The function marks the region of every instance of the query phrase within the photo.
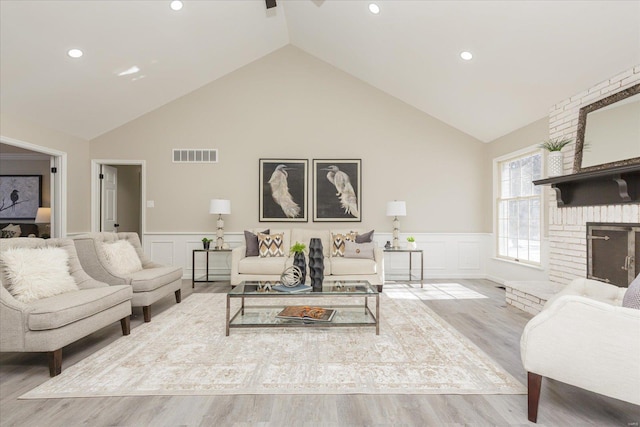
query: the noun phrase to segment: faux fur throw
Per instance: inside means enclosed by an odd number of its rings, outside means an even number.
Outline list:
[[[7,289],[17,300],[26,303],[79,289],[69,271],[68,261],[69,257],[67,251],[61,248],[49,247],[45,248],[16,248],[4,250],[0,257],[0,262],[4,263],[5,278],[8,282]]]
[[[106,259],[112,270],[119,275],[127,275],[142,270],[142,265],[135,249],[131,244],[131,243],[125,240],[118,240],[117,242],[111,243],[103,243],[103,248]]]

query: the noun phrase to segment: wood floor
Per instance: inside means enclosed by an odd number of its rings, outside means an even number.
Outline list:
[[[49,379],[45,354],[1,353],[0,358],[0,426],[13,426],[235,426],[443,426],[454,425],[489,426],[534,425],[527,421],[526,395],[302,395],[170,396],[19,400],[19,396]],[[484,299],[454,300],[433,300],[424,302],[444,319],[475,343],[525,385],[527,379],[520,362],[519,339],[524,326],[531,316],[504,304],[504,292],[489,280],[455,280],[461,284],[488,297]],[[617,426],[638,427],[640,420],[640,407],[592,393],[544,378],[538,420],[538,426]],[[120,322],[64,348],[62,370],[121,337]],[[183,281],[182,298],[189,297],[191,293],[226,292],[231,288],[224,284],[198,284],[192,292],[191,281]],[[152,313],[157,314],[176,303],[172,294],[152,306]],[[142,309],[135,308],[131,323],[132,329],[142,324]],[[175,325],[187,329],[190,325]]]

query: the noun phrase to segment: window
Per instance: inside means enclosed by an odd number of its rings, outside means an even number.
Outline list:
[[[542,172],[542,154],[538,152],[530,152],[521,156],[498,162],[498,179],[497,222],[497,247],[498,257],[534,264],[541,264],[541,187],[533,185],[532,181],[541,178]]]

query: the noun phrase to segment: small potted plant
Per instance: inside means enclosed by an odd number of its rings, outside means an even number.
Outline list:
[[[561,151],[563,148],[573,142],[573,140],[568,138],[560,138],[556,139],[551,139],[543,142],[538,146],[548,151],[548,177],[559,176],[563,174],[563,155]]]
[[[411,236],[407,237],[407,239],[408,244],[407,245],[408,250],[409,249],[414,250],[417,248],[417,245],[415,241],[415,238]]]
[[[213,240],[205,237],[202,240],[204,250],[209,250],[210,248],[210,244],[212,241]]]
[[[290,249],[290,253],[294,253],[294,258],[293,265],[297,267],[301,270],[302,275],[300,283],[304,284],[306,281],[306,261],[304,251],[306,249],[306,245],[297,241]]]

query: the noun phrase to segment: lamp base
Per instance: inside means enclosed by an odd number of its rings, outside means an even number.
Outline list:
[[[397,216],[395,216],[393,222],[393,241],[392,248],[395,249],[400,249],[399,240],[399,221]]]
[[[221,250],[219,249],[223,249],[224,241],[224,222],[222,218],[222,215],[219,215],[219,217],[217,221],[216,242],[216,249]]]

